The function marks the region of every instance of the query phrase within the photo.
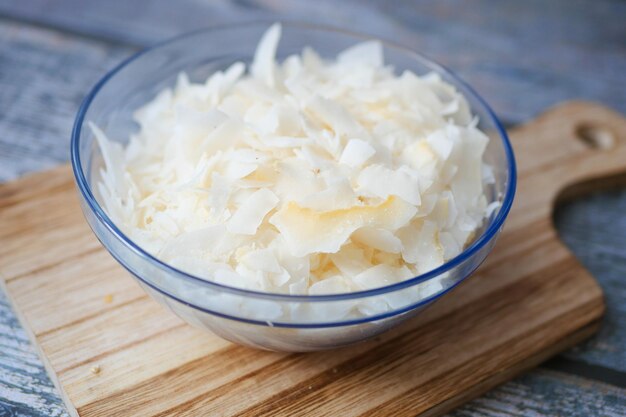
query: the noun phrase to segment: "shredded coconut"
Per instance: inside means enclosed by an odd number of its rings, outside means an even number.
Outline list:
[[[486,218],[499,207],[497,202],[489,204],[484,194],[484,184],[494,179],[491,168],[482,161],[489,138],[477,128],[464,97],[435,73],[419,76],[407,70],[398,76],[383,61],[383,47],[378,41],[367,41],[340,53],[336,60],[324,60],[309,48],[278,63],[275,56],[281,32],[280,25],[274,25],[262,36],[248,74],[240,61],[214,74],[204,83],[193,83],[182,73],[174,89],[167,89],[133,115],[141,127],[125,148],[108,138],[95,125],[91,125],[105,161],[97,188],[107,213],[126,234],[160,259],[199,277],[235,287],[291,294],[324,294],[357,291],[393,284],[436,268],[462,251]],[[390,295],[383,300],[367,301],[355,307],[364,315],[407,303]],[[442,289],[441,283],[433,281],[419,290],[424,297]],[[281,315],[271,310],[273,318]]]

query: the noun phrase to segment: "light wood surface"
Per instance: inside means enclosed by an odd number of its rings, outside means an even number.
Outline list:
[[[564,189],[568,196],[585,189],[575,186],[591,179],[622,174],[626,171],[626,120],[601,106],[578,102],[560,106],[512,132],[519,168],[518,195],[511,216],[495,250],[475,276],[411,322],[375,340],[329,353],[287,354],[263,352],[237,346],[192,329],[150,300],[98,244],[80,214],[69,168],[63,167],[0,186],[0,273],[18,313],[31,332],[64,396],[70,411],[84,416],[137,415],[290,415],[294,413],[412,415],[421,412],[436,416],[592,334],[604,309],[600,288],[557,238],[551,221],[553,204]],[[581,126],[594,129],[614,142],[606,149],[594,148],[578,136]]]

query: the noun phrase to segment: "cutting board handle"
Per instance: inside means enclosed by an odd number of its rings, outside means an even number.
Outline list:
[[[626,118],[618,113],[599,104],[582,101],[570,101],[550,109],[528,124],[516,130],[511,139],[519,161],[518,172],[533,173],[525,176],[526,184],[520,182],[520,187],[532,187],[531,193],[539,193],[544,196],[536,201],[544,200],[551,209],[557,202],[595,190],[626,183]],[[528,140],[529,136],[538,136],[537,140]]]

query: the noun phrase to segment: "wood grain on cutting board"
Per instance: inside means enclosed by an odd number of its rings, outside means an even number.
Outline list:
[[[556,107],[532,122],[511,132],[519,168],[518,194],[508,222],[492,254],[474,276],[410,322],[371,341],[330,352],[292,354],[265,352],[237,346],[192,328],[149,299],[127,273],[102,249],[81,215],[69,167],[63,167],[0,186],[0,274],[15,307],[40,350],[71,411],[82,416],[233,415],[391,415],[440,414],[592,334],[603,311],[602,293],[594,280],[559,241],[551,221],[553,205],[559,195],[570,196],[589,187],[588,180],[611,177],[603,183],[615,182],[626,170],[626,120],[601,106],[577,102]]]

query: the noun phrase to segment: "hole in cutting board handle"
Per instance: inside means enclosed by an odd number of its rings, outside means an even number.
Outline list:
[[[608,128],[591,124],[584,124],[576,127],[576,135],[584,144],[591,148],[604,150],[612,148],[615,143],[615,135]]]

